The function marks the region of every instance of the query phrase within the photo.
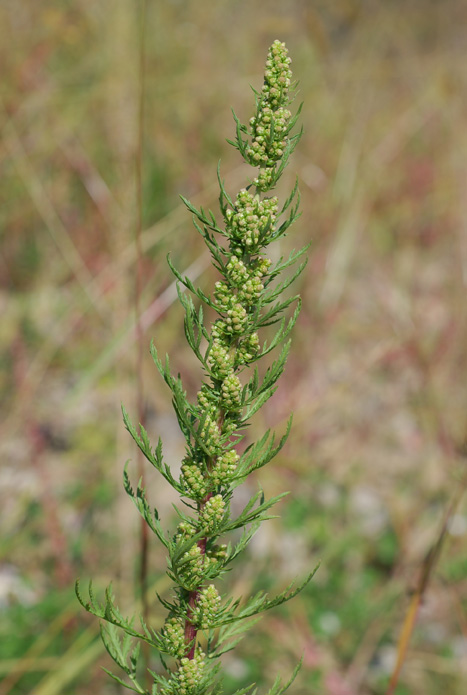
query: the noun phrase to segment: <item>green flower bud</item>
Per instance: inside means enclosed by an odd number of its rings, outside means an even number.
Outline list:
[[[227,275],[230,281],[236,286],[240,286],[248,280],[249,276],[248,272],[243,261],[234,256],[232,256],[227,266]]]
[[[217,405],[217,397],[215,393],[204,384],[201,389],[197,395],[197,400],[200,408],[203,412],[206,411],[210,412],[211,414],[215,414],[217,410],[216,403]]]
[[[180,482],[184,487],[189,497],[200,500],[204,498],[208,492],[205,480],[202,472],[196,464],[192,462],[185,462],[182,466],[182,474],[180,478]]]
[[[227,326],[226,330],[230,333],[243,333],[248,320],[248,316],[246,311],[244,307],[240,304],[236,302],[233,307],[226,312],[226,317],[225,322]]]
[[[212,533],[216,531],[220,525],[223,519],[225,511],[225,501],[219,493],[209,499],[201,510],[199,517],[200,526],[203,531],[207,533]]]
[[[274,181],[275,170],[275,166],[271,167],[263,168],[260,171],[258,177],[254,179],[254,184],[258,190],[262,191],[266,191],[270,189]]]
[[[258,300],[264,287],[259,278],[255,276],[253,276],[246,281],[242,288],[238,293],[238,299],[245,304],[250,305],[254,305]]]
[[[194,535],[195,535],[196,531],[192,525],[187,522],[182,521],[177,527],[177,531],[175,537],[175,542],[181,542]]]
[[[171,617],[166,620],[162,631],[162,635],[167,652],[171,655],[177,658],[183,657],[186,651],[186,647],[183,621],[177,617]]]
[[[191,550],[185,552],[182,557],[183,563],[178,570],[178,575],[181,585],[187,590],[191,590],[197,587],[203,580],[205,571],[204,568],[204,555],[198,545],[194,544],[190,549]]]
[[[259,351],[259,339],[257,333],[253,333],[239,342],[235,356],[235,360],[236,366],[245,365],[254,360]]]
[[[215,464],[212,469],[210,475],[212,482],[217,486],[224,485],[229,482],[229,481],[236,471],[236,467],[240,457],[236,451],[232,449],[218,457]]]
[[[222,383],[221,392],[222,404],[226,410],[237,410],[241,405],[242,385],[239,379],[235,374],[231,373]]]
[[[185,657],[181,659],[178,671],[176,675],[176,680],[178,687],[176,691],[176,695],[193,695],[199,692],[199,684],[204,675],[206,665],[204,652],[198,647],[192,660]]]
[[[215,455],[220,447],[221,432],[220,431],[216,420],[212,416],[208,414],[200,431],[200,435],[204,442],[204,444],[210,455]]]
[[[228,349],[223,342],[217,338],[214,338],[207,360],[207,364],[214,374],[215,378],[222,379],[226,377],[233,369],[234,359],[233,355],[230,354]]]
[[[194,619],[199,629],[207,630],[215,623],[220,606],[221,598],[213,583],[200,592],[193,614]]]
[[[215,285],[215,290],[214,295],[217,302],[221,311],[227,311],[231,307],[233,300],[233,295],[231,290],[227,283],[218,281]]]

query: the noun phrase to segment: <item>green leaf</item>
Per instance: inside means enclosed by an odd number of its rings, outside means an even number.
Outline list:
[[[217,170],[217,177],[219,185],[220,193],[219,198],[219,202],[221,210],[224,216],[227,209],[226,204],[225,206],[224,199],[233,210],[234,204],[232,199],[225,189],[224,181],[221,179],[220,172],[220,161],[219,159]]]
[[[139,512],[149,526],[166,548],[169,548],[169,542],[162,528],[157,510],[155,508],[152,513],[151,511],[145,495],[145,491],[141,484],[141,480],[139,481],[136,492],[132,488],[127,470],[128,461],[124,470],[124,489],[133,501]]]
[[[307,260],[305,260],[294,272],[291,276],[287,278],[277,285],[272,291],[264,293],[262,300],[265,305],[273,301],[281,294],[298,278],[305,268],[307,264]]]
[[[105,590],[105,603],[99,603],[94,596],[92,582],[89,582],[89,593],[90,601],[86,602],[81,595],[79,581],[78,579],[75,586],[75,591],[79,601],[86,611],[101,619],[102,619],[121,629],[129,636],[137,638],[146,642],[160,651],[164,651],[164,644],[156,634],[152,637],[138,631],[133,628],[133,624],[134,618],[128,619],[123,616],[114,602],[111,590],[111,585]]]
[[[136,429],[132,424],[126,410],[122,405],[122,412],[125,425],[126,428],[148,461],[156,468],[172,487],[180,493],[183,491],[182,487],[173,477],[169,466],[163,462],[162,451],[162,442],[159,437],[157,448],[152,453],[151,446],[148,435],[144,427],[140,423],[140,436],[137,432]]]
[[[304,589],[314,576],[319,567],[319,563],[315,568],[305,579],[300,585],[294,588],[294,581],[282,592],[270,600],[267,593],[261,591],[250,598],[236,614],[232,614],[223,618],[223,625],[227,625],[233,623],[255,616],[289,601]],[[238,604],[239,600],[234,603]]]
[[[220,532],[224,533],[257,521],[262,521],[276,517],[264,514],[281,499],[289,494],[288,492],[282,493],[264,502],[264,497],[262,491],[260,491],[255,495],[253,496],[237,519],[231,521],[226,525],[221,527]],[[260,504],[256,507],[254,506],[258,500],[260,498]]]
[[[227,625],[220,627],[215,649],[209,654],[210,658],[218,658],[222,655],[234,649],[244,637],[246,632],[250,630],[262,617],[256,617],[242,623],[230,623]]]
[[[279,314],[283,312],[287,307],[295,301],[299,300],[299,296],[297,295],[287,299],[282,302],[278,302],[267,312],[262,316],[257,325],[258,328],[267,326],[272,325],[276,323],[280,320]]]
[[[292,265],[302,256],[307,252],[311,245],[311,241],[308,244],[297,251],[296,252],[294,248],[291,252],[288,259],[284,261],[282,255],[279,260],[274,267],[269,270],[267,279],[264,283],[266,287],[274,278],[280,274],[283,270]]]
[[[172,263],[168,254],[167,261],[172,272],[179,281],[182,284],[203,302],[216,310],[219,309],[217,305],[211,298],[204,294],[200,288],[196,288],[188,276],[182,276]],[[193,303],[190,304],[188,299],[185,299],[183,294],[179,291],[178,292],[179,299],[187,312],[189,310],[196,315]]]
[[[269,690],[267,695],[281,695],[288,690],[288,689],[292,684],[296,678],[302,665],[303,657],[295,668],[292,675],[290,679],[286,684],[282,685],[280,677],[277,677],[271,689]]]
[[[236,691],[233,695],[256,695],[257,691],[257,688],[256,688],[254,683],[251,685]]]
[[[247,127],[241,123],[236,115],[235,111],[232,108],[232,112],[236,125],[236,141],[227,140],[228,143],[232,145],[238,149],[245,160],[247,161],[246,148],[248,143],[242,137],[242,133],[247,133]]]

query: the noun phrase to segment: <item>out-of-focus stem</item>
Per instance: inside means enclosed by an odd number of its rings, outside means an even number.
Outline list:
[[[138,137],[135,161],[135,173],[137,208],[135,236],[136,254],[137,260],[135,290],[135,300],[137,356],[136,370],[137,374],[137,406],[139,422],[143,426],[145,421],[144,402],[143,365],[143,350],[144,330],[141,319],[141,297],[143,289],[143,257],[142,244],[143,208],[143,171],[144,118],[145,76],[145,59],[146,13],[147,5],[146,0],[142,0],[140,12],[139,49],[139,93],[138,116]],[[142,614],[144,621],[148,623],[149,611],[147,592],[148,559],[149,539],[149,528],[144,519],[141,517],[140,530],[140,563],[138,580],[142,606]],[[141,480],[144,476],[144,458],[142,452],[138,450],[138,473]],[[149,647],[145,644],[145,657],[147,663],[149,658]]]
[[[399,678],[406,656],[409,644],[415,625],[419,607],[424,597],[426,591],[433,571],[439,558],[443,545],[450,520],[458,506],[465,491],[465,480],[463,485],[459,488],[450,503],[444,518],[437,538],[435,542],[428,552],[423,561],[418,582],[405,617],[398,644],[397,657],[396,663],[385,695],[393,695],[398,684]]]

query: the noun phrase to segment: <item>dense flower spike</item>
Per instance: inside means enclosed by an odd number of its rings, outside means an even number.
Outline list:
[[[181,695],[196,695],[199,691],[199,685],[202,679],[205,666],[205,655],[199,648],[195,653],[194,657],[191,659],[185,657],[181,659],[179,669],[176,677],[179,687],[177,692]]]
[[[183,622],[180,618],[172,617],[167,619],[163,629],[163,635],[167,653],[177,658],[183,657],[186,650],[184,628]]]
[[[225,502],[222,495],[218,494],[207,500],[200,512],[199,518],[200,526],[200,530],[212,536],[220,526],[225,512]]]
[[[238,462],[240,457],[235,450],[231,450],[216,458],[216,462],[211,471],[211,481],[217,486],[228,484],[235,473]]]
[[[207,363],[216,378],[221,379],[226,377],[231,373],[234,362],[234,356],[229,351],[227,344],[222,339],[216,338],[213,341],[209,355],[207,359]],[[223,322],[218,322],[217,327],[218,331],[222,330],[222,328],[227,332],[226,324]]]
[[[223,382],[221,387],[222,395],[222,404],[225,409],[230,411],[238,409],[241,404],[242,385],[238,377],[232,372]]]
[[[291,61],[284,44],[276,40],[271,47],[266,62],[265,79],[256,115],[250,119],[252,142],[247,148],[246,154],[249,161],[253,166],[259,166],[261,170],[254,182],[257,188],[262,191],[267,191],[274,182],[276,163],[284,156],[287,145],[287,136],[292,115],[287,107],[289,103],[289,91],[292,75],[290,68]]]
[[[141,486],[134,492],[126,475],[125,487],[146,522],[168,551],[168,575],[175,584],[171,600],[160,599],[169,616],[159,633],[142,624],[142,632],[120,614],[109,590],[104,607],[95,602],[91,589],[90,603],[80,598],[86,609],[125,631],[128,636],[143,639],[171,660],[163,663],[168,675],[151,672],[155,684],[150,692],[137,681],[137,652],[130,652],[131,644],[127,638],[120,642],[116,633],[102,631],[108,652],[127,675],[127,687],[142,695],[211,695],[220,692],[214,660],[241,637],[242,629],[236,622],[285,602],[305,586],[311,575],[294,591],[286,591],[271,599],[260,593],[243,602],[221,596],[215,584],[249,542],[259,523],[269,517],[269,510],[281,496],[266,501],[260,492],[252,497],[239,516],[231,517],[230,503],[234,489],[254,470],[268,463],[284,444],[289,431],[277,442],[269,432],[256,444],[250,443],[241,454],[236,449],[253,414],[271,397],[285,366],[288,343],[263,373],[249,367],[284,341],[297,319],[299,306],[288,320],[283,314],[299,297],[281,298],[282,291],[302,272],[304,262],[290,278],[276,282],[281,272],[304,256],[306,248],[274,263],[268,257],[268,244],[285,236],[298,214],[298,190],[296,186],[282,207],[272,191],[301,135],[289,136],[296,119],[290,112],[291,71],[286,46],[275,40],[268,53],[263,88],[256,96],[256,110],[247,127],[236,118],[237,132],[233,145],[256,171],[249,184],[231,198],[220,178],[220,203],[224,229],[219,228],[215,218],[185,201],[221,275],[210,297],[197,289],[170,264],[179,282],[179,298],[185,310],[185,334],[189,344],[201,364],[205,377],[194,403],[189,402],[180,378],[172,375],[168,358],[162,362],[153,346],[152,353],[158,369],[171,390],[175,412],[187,445],[178,481],[163,460],[161,443],[154,450],[144,429],[135,430],[124,410],[125,425],[145,456],[181,497],[184,507],[175,506],[180,519],[174,535],[168,537],[155,509],[152,513]],[[197,308],[182,286],[215,313],[209,330],[202,310]],[[233,545],[216,542],[235,529],[244,529]],[[263,328],[276,326],[276,333],[262,337]],[[276,684],[271,692],[279,695],[287,688]],[[202,643],[206,645],[207,655],[200,649],[200,630]]]
[[[273,229],[277,214],[278,201],[277,197],[261,200],[244,189],[238,193],[236,201],[236,211],[226,210],[226,223],[230,237],[240,248],[250,253],[257,251],[258,246],[267,244],[267,235],[269,230]],[[243,263],[244,272],[242,280],[248,279],[248,273]]]
[[[235,357],[235,362],[236,366],[246,365],[254,360],[258,353],[260,348],[259,343],[259,338],[257,333],[253,333],[239,342],[238,345]]]
[[[181,585],[186,589],[191,590],[202,582],[204,577],[204,555],[201,548],[197,545],[192,545],[189,551],[187,551],[183,554],[178,573],[178,577]]]
[[[195,609],[193,612],[193,618],[199,629],[206,630],[215,624],[221,602],[221,598],[217,590],[213,584],[211,584],[200,592]]]
[[[189,497],[196,499],[203,499],[207,493],[207,486],[205,477],[200,469],[196,464],[188,463],[184,463],[182,466],[182,473],[181,480]]]

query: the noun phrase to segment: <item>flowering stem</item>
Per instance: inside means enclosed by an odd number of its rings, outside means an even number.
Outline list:
[[[142,695],[213,695],[220,692],[216,659],[236,645],[249,624],[241,622],[289,600],[307,585],[313,572],[296,589],[291,587],[271,599],[263,592],[243,601],[220,594],[214,582],[220,581],[249,543],[260,523],[270,518],[269,510],[283,495],[266,500],[261,490],[252,496],[241,513],[233,518],[230,506],[233,492],[251,473],[269,463],[286,442],[292,421],[279,441],[268,431],[258,442],[252,442],[240,453],[237,449],[251,418],[274,393],[285,366],[290,344],[287,338],[297,319],[300,307],[299,296],[283,298],[282,293],[304,269],[306,247],[273,264],[267,254],[268,245],[286,235],[290,226],[298,218],[299,196],[297,184],[282,206],[272,193],[301,135],[289,135],[298,117],[290,113],[291,70],[286,45],[275,40],[268,52],[263,88],[255,93],[256,111],[246,126],[235,115],[236,139],[230,142],[250,165],[258,170],[256,176],[232,199],[219,175],[221,223],[211,211],[197,210],[188,200],[182,199],[192,214],[195,227],[205,241],[220,277],[211,296],[206,294],[168,262],[179,283],[179,299],[185,310],[185,333],[187,342],[202,366],[205,377],[194,403],[188,399],[180,378],[172,375],[169,359],[161,360],[154,345],[150,349],[158,370],[172,392],[174,409],[187,446],[178,480],[163,459],[161,440],[154,449],[143,426],[137,430],[123,409],[125,425],[145,457],[179,495],[184,508],[175,507],[180,519],[174,534],[167,536],[156,510],[151,510],[141,483],[135,492],[125,471],[125,489],[132,498],[144,520],[165,547],[168,555],[168,575],[173,582],[172,600],[159,599],[169,614],[160,632],[150,629],[143,618],[140,631],[118,611],[109,589],[104,606],[97,603],[90,586],[90,603],[78,595],[84,607],[111,625],[101,632],[108,652],[132,682],[129,688]],[[155,682],[150,691],[136,680],[138,651],[130,652],[130,640],[117,638],[114,626],[154,647],[160,653],[168,675],[150,672]],[[281,344],[281,350],[261,377],[255,363]],[[226,546],[218,541],[236,529],[244,530],[237,542]],[[206,325],[203,306],[207,306],[217,314],[211,326]],[[261,337],[263,327],[277,327],[269,343]],[[291,277],[279,280],[283,271],[301,260]],[[269,694],[280,695],[287,689],[278,680]],[[200,632],[206,639],[206,655],[199,641]],[[294,304],[291,317],[283,315]],[[192,296],[202,304],[196,308]]]

